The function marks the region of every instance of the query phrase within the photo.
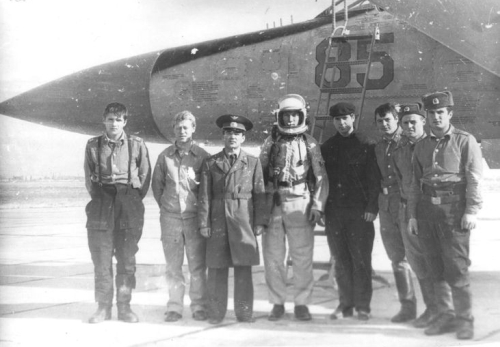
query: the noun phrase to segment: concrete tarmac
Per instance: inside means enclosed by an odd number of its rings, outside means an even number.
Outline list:
[[[293,318],[293,300],[288,298],[286,318],[276,322],[268,322],[267,315],[270,310],[262,265],[254,267],[255,304],[255,323],[237,323],[232,308],[232,290],[230,290],[229,312],[221,325],[217,326],[192,320],[189,308],[189,297],[185,298],[184,319],[175,323],[165,323],[163,319],[168,297],[157,207],[152,200],[147,202],[146,222],[137,259],[137,288],[133,294],[132,307],[141,320],[136,324],[128,324],[116,320],[116,308],[113,308],[113,319],[97,325],[88,324],[87,319],[95,310],[93,269],[87,244],[84,207],[0,209],[0,346],[252,346],[454,346],[479,345],[500,346],[500,264],[498,254],[500,247],[500,219],[497,206],[500,196],[498,192],[485,193],[485,208],[479,216],[479,225],[471,237],[471,272],[475,321],[475,338],[471,341],[457,341],[453,333],[432,337],[425,336],[422,330],[413,328],[410,324],[392,324],[389,319],[400,309],[389,262],[377,233],[373,255],[373,265],[378,274],[389,282],[389,286],[375,280],[372,304],[372,319],[364,323],[352,318],[331,321],[328,316],[338,304],[337,293],[325,277],[325,271],[315,270],[314,302],[309,306],[314,319],[309,322],[299,322]],[[316,237],[315,260],[328,260],[329,254],[325,237]],[[419,292],[418,310],[420,315],[424,309]]]

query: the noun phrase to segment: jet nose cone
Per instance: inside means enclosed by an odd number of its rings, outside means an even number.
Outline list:
[[[127,106],[131,118],[127,125],[130,132],[146,138],[162,138],[152,117],[149,96],[150,72],[158,56],[155,52],[105,64],[80,71],[36,88],[5,101],[0,104],[0,113],[12,117],[40,124],[80,133],[93,134],[102,131],[102,113],[107,104],[114,102],[120,102]]]

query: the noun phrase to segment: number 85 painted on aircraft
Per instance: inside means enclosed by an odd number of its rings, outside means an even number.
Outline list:
[[[251,119],[256,128],[247,137],[247,144],[260,144],[268,134],[274,119],[271,113],[277,106],[276,102],[280,96],[290,93],[302,94],[311,106],[310,115],[314,116],[319,95],[319,86],[329,37],[331,33],[331,14],[327,10],[310,21],[145,54],[98,66],[72,74],[19,95],[0,104],[0,113],[10,116],[67,130],[94,135],[101,131],[101,112],[109,101],[121,102],[127,105],[132,116],[127,125],[129,131],[152,142],[172,142],[171,120],[173,115],[182,110],[191,110],[198,118],[196,138],[209,145],[218,145],[221,141],[220,131],[212,124],[219,115],[228,113],[243,115]],[[373,124],[373,109],[385,102],[408,103],[418,101],[422,95],[431,91],[447,89],[453,91],[456,102],[453,122],[460,128],[472,133],[483,145],[484,156],[489,160],[488,148],[500,148],[493,143],[500,138],[500,114],[498,90],[500,90],[499,63],[471,55],[465,50],[447,48],[468,37],[453,37],[461,32],[449,33],[450,45],[443,44],[429,36],[428,27],[421,30],[407,23],[389,13],[370,4],[354,6],[349,12],[348,28],[351,35],[365,35],[373,33],[375,26],[380,26],[381,39],[375,43],[360,127],[370,137],[378,137]],[[345,64],[329,69],[325,76],[326,86],[334,88],[333,102],[350,101],[359,106],[362,85],[367,66],[357,62],[367,58],[370,44],[368,38],[343,41],[338,59]],[[334,129],[330,125],[323,138],[327,138]],[[343,25],[343,16],[339,13],[337,20],[339,25]],[[498,25],[491,28],[500,35]],[[453,27],[453,18],[448,18],[448,24]],[[395,6],[398,15],[405,12]],[[493,162],[499,164],[500,160],[495,156]],[[374,2],[393,3],[388,0]],[[443,41],[438,32],[435,36]]]

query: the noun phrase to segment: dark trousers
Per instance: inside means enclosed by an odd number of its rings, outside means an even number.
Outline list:
[[[457,318],[465,320],[472,321],[472,297],[470,287],[470,281],[468,268],[470,264],[469,253],[470,231],[461,229],[461,220],[465,207],[464,201],[449,204],[435,205],[427,201],[421,201],[418,206],[417,214],[419,230],[418,234],[423,250],[425,258],[431,272],[432,278],[438,286],[447,282],[451,288],[453,304]],[[437,298],[438,304],[442,298]],[[447,308],[443,306],[442,310]]]
[[[207,286],[209,301],[209,308],[208,312],[209,318],[213,319],[222,320],[227,312],[228,298],[228,282],[229,268],[208,268]],[[252,276],[252,266],[234,266],[234,309],[237,320],[247,320],[252,318],[253,310],[253,302],[254,294]]]
[[[327,206],[326,213],[326,226],[325,230],[327,237],[329,246],[331,253],[335,260],[335,274],[338,286],[339,298],[339,307],[344,312],[354,308],[358,311],[362,310],[370,313],[370,304],[372,296],[372,274],[371,257],[374,239],[374,226],[372,222],[366,222],[363,218],[364,210],[360,208],[339,208]]]
[[[87,213],[89,223],[105,222],[110,227],[104,230],[88,228],[88,244],[94,266],[95,286],[95,301],[107,305],[112,305],[113,299],[113,272],[112,259],[114,255],[117,262],[115,283],[116,287],[118,304],[129,304],[131,299],[131,291],[135,288],[136,282],[135,278],[136,264],[135,255],[138,250],[138,243],[142,234],[142,221],[131,223],[127,221],[124,225],[123,219],[126,214],[128,220],[131,215],[140,213],[142,208],[141,219],[144,211],[137,189],[129,189],[124,184],[117,187],[107,187],[94,197],[89,205],[100,206],[102,211],[87,207]],[[111,220],[105,220],[102,215],[110,215]],[[132,202],[128,201],[133,198]]]

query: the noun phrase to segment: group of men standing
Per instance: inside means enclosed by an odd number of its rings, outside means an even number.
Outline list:
[[[238,322],[253,322],[253,299],[252,266],[259,264],[258,237],[261,233],[266,282],[272,307],[268,320],[275,321],[284,317],[287,285],[285,258],[287,248],[292,261],[294,313],[297,320],[311,320],[308,305],[312,300],[314,227],[323,220],[334,264],[340,303],[329,318],[357,316],[360,320],[369,320],[372,291],[372,273],[371,256],[375,234],[374,221],[379,214],[382,241],[392,265],[401,308],[391,320],[395,323],[413,321],[414,327],[425,328],[426,335],[435,335],[456,329],[459,340],[473,338],[473,322],[468,270],[470,232],[476,225],[476,215],[480,207],[481,152],[476,140],[468,133],[455,129],[451,123],[453,100],[451,92],[439,92],[423,96],[422,103],[403,105],[383,104],[375,110],[375,122],[383,137],[374,144],[356,130],[356,109],[351,103],[339,103],[329,108],[337,134],[321,145],[307,133],[307,102],[298,94],[287,94],[278,101],[275,127],[261,148],[260,157],[254,157],[240,148],[254,124],[243,116],[223,115],[215,122],[222,130],[224,149],[212,156],[193,141],[197,119],[186,110],[174,116],[173,125],[176,142],[159,155],[152,177],[153,194],[160,208],[161,237],[166,261],[169,292],[165,321],[173,322],[182,318],[185,281],[182,268],[185,251],[189,269],[192,318],[218,325],[227,312],[229,267],[234,268],[234,309]],[[104,111],[105,133],[88,141],[85,159],[86,184],[92,199],[87,206],[89,246],[95,269],[95,296],[99,306],[89,321],[95,324],[111,318],[113,295],[112,256],[117,259],[116,292],[119,320],[136,323],[139,319],[130,309],[131,292],[135,285],[135,256],[144,221],[143,199],[150,184],[151,172],[147,150],[142,140],[123,131],[128,116],[125,106],[113,102]],[[411,268],[418,279],[426,309],[418,318]],[[429,137],[423,130],[427,119],[430,127]]]

